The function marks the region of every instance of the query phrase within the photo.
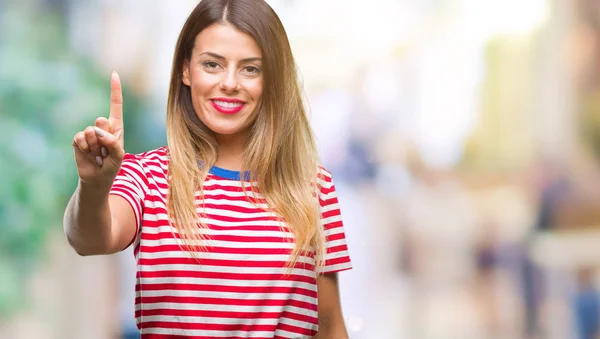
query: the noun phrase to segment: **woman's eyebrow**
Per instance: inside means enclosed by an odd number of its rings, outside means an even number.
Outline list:
[[[212,57],[220,60],[224,60],[226,59],[225,57],[215,53],[211,52],[204,52],[200,54],[199,55],[199,56],[206,55],[208,55]],[[249,57],[251,58],[246,58],[239,61],[243,62],[262,61],[262,58],[258,57]]]

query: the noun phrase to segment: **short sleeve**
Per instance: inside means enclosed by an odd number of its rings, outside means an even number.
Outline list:
[[[350,269],[352,268],[340,208],[336,190],[331,174],[322,168],[319,177],[319,200],[321,212],[321,222],[326,240],[326,250],[324,264],[320,269],[318,273],[332,273]]]
[[[136,237],[139,231],[143,214],[144,201],[148,185],[148,180],[143,167],[139,158],[131,154],[126,154],[123,161],[120,169],[113,183],[110,194],[120,196],[128,202],[132,208],[136,219]],[[134,241],[135,237],[134,237],[128,246]]]

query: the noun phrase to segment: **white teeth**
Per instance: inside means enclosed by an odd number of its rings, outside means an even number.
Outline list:
[[[239,102],[229,102],[214,100],[214,103],[225,108],[236,108],[242,106],[243,103]]]

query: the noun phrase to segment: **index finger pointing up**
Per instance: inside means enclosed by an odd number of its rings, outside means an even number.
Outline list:
[[[110,114],[111,126],[115,127],[118,129],[122,128],[123,124],[122,120],[123,118],[123,112],[122,108],[123,106],[123,102],[122,89],[119,74],[114,70],[111,75],[111,83],[110,106]]]

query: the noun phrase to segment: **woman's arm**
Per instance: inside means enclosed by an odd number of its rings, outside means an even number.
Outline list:
[[[337,273],[325,273],[317,276],[318,302],[318,314],[319,330],[314,339],[349,339],[342,314],[339,291]]]
[[[63,222],[64,231],[69,243],[79,255],[85,255],[112,254],[121,251],[129,244],[137,229],[133,210],[126,200],[119,196],[109,196],[110,187],[102,188],[89,186],[80,182],[66,209]]]
[[[101,117],[96,119],[95,126],[90,126],[75,135],[72,144],[79,177],[79,183],[66,208],[63,221],[64,231],[70,245],[81,255],[108,254],[117,252],[125,248],[133,237],[137,229],[136,220],[133,209],[123,197],[109,196],[113,182],[119,171],[124,158],[123,121],[123,114],[122,109],[123,99],[120,78],[114,71],[111,78],[110,115],[109,119]]]

